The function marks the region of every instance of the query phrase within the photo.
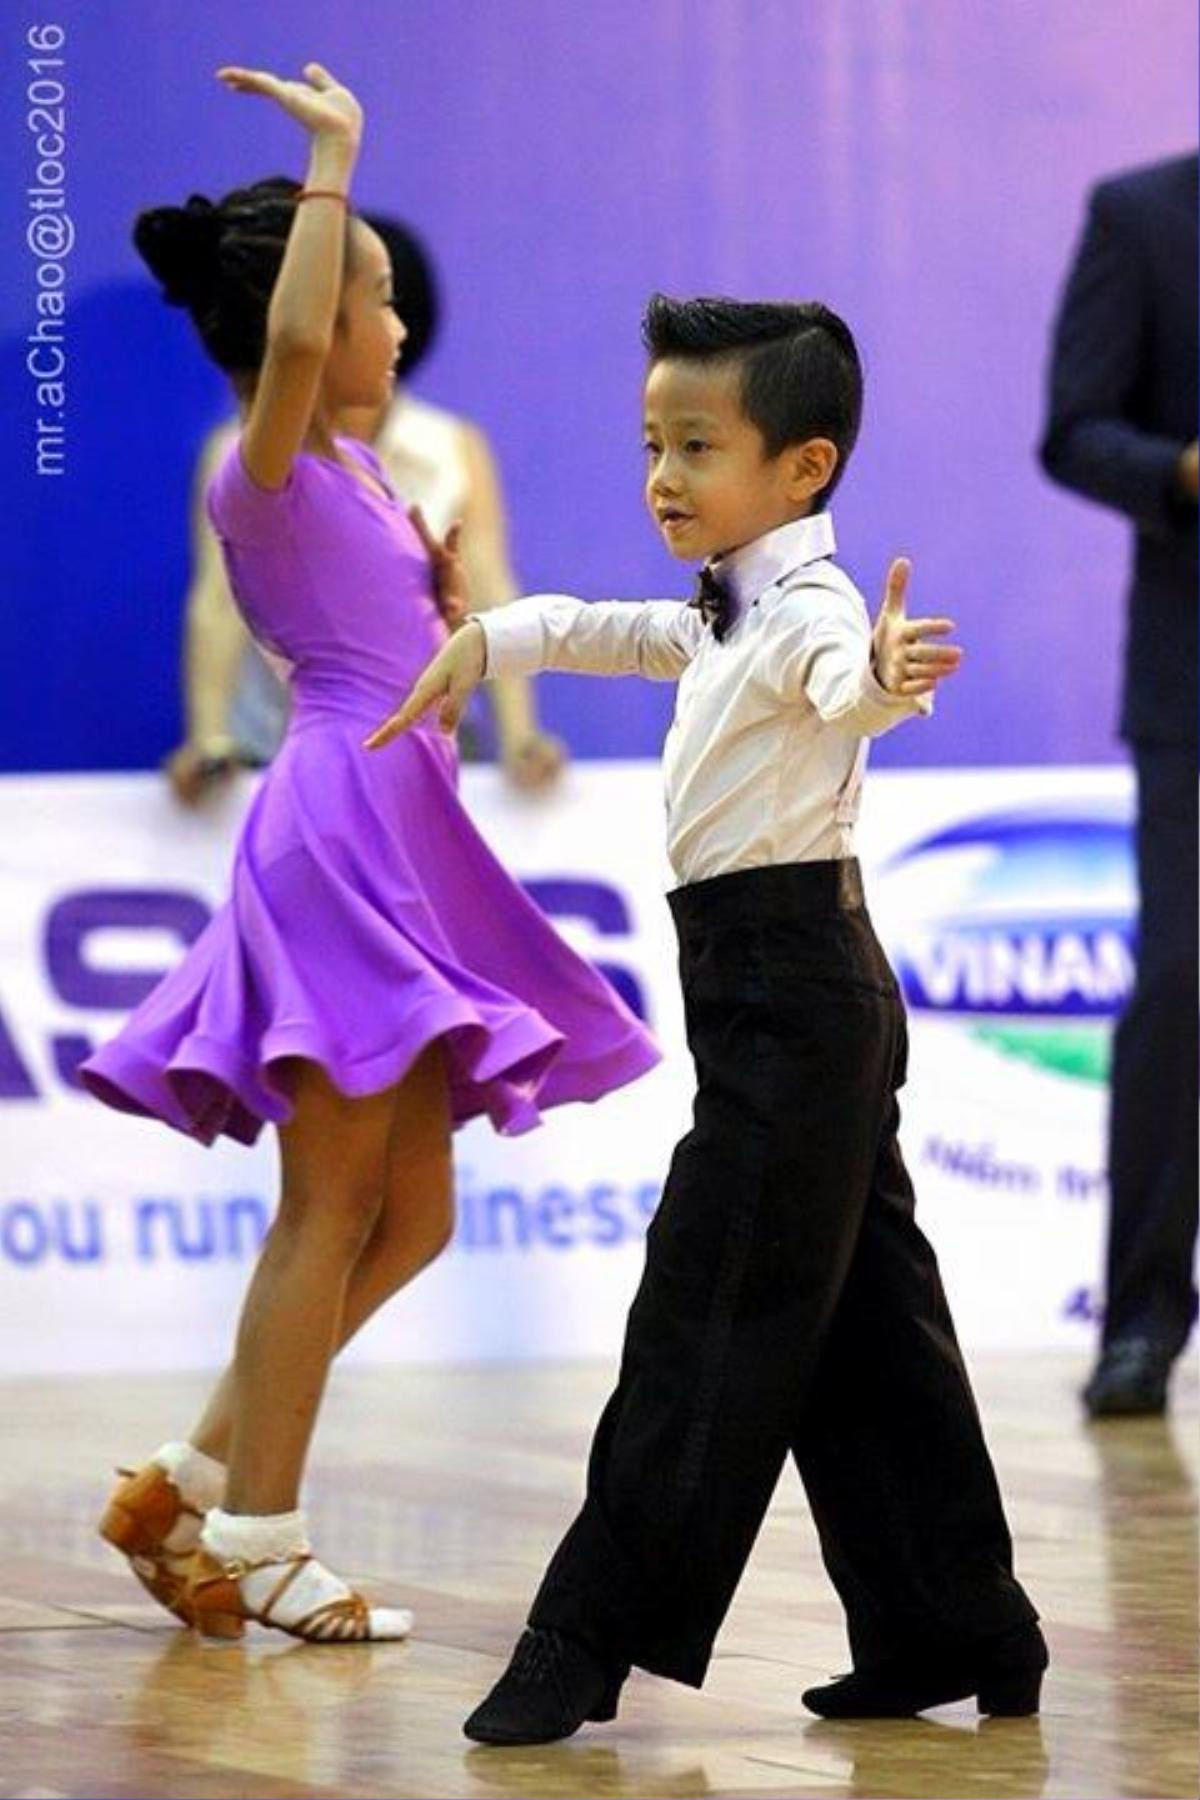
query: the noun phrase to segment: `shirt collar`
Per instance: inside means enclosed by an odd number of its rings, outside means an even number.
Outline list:
[[[828,511],[819,511],[776,528],[710,564],[713,573],[732,585],[741,609],[749,607],[768,590],[805,565],[831,556],[837,550],[832,520]]]

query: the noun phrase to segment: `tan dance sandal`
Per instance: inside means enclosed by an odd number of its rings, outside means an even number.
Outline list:
[[[203,1514],[187,1503],[165,1470],[153,1461],[137,1471],[118,1469],[121,1480],[113,1492],[99,1524],[99,1535],[126,1557],[134,1574],[156,1601],[185,1623],[192,1623],[183,1597],[195,1553],[194,1547],[179,1552],[166,1549],[166,1540],[182,1517],[190,1515],[202,1523]],[[236,1637],[245,1628],[237,1621],[223,1635]]]
[[[348,1590],[341,1596],[306,1607],[301,1597],[307,1584],[316,1592],[331,1585],[346,1587],[309,1553],[258,1561],[218,1560],[202,1547],[193,1552],[181,1601],[184,1616],[203,1636],[216,1639],[239,1637],[248,1619],[314,1644],[342,1644],[401,1640],[411,1632],[412,1614],[405,1609],[371,1607],[358,1591]],[[243,1578],[268,1569],[278,1569],[279,1577],[260,1605],[251,1605],[242,1591]]]

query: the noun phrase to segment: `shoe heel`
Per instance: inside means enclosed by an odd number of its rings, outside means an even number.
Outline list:
[[[1030,1673],[992,1678],[979,1692],[977,1701],[978,1713],[996,1717],[1020,1717],[1038,1714],[1043,1675],[1042,1670]]]
[[[196,1615],[194,1621],[195,1627],[202,1638],[215,1641],[230,1641],[239,1639],[244,1635],[245,1623],[242,1617],[236,1614],[215,1612],[204,1612]]]
[[[225,1641],[240,1638],[245,1631],[245,1615],[240,1609],[240,1594],[235,1581],[226,1579],[208,1581],[185,1591],[181,1599],[180,1611],[186,1622],[194,1628],[202,1638]]]
[[[601,1695],[595,1706],[587,1715],[589,1722],[604,1723],[616,1719],[624,1677],[614,1677]]]

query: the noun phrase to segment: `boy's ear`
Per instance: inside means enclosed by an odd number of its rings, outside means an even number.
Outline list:
[[[831,440],[821,437],[814,437],[788,448],[785,454],[788,459],[788,478],[795,499],[806,499],[825,488],[833,477],[838,461],[838,450]]]

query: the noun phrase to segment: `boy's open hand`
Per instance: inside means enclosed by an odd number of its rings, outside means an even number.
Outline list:
[[[946,617],[910,619],[906,611],[906,596],[912,566],[906,557],[893,560],[888,572],[884,598],[874,627],[872,662],[879,685],[894,695],[912,698],[932,692],[939,682],[956,672],[964,656],[961,647],[929,641],[949,635],[955,628],[954,621]]]
[[[356,147],[362,137],[363,117],[362,107],[352,92],[337,81],[322,64],[311,62],[304,66],[301,80],[283,79],[267,71],[247,69],[239,66],[224,66],[217,71],[217,78],[234,92],[260,95],[273,100],[315,136],[341,139]]]
[[[485,634],[477,620],[469,621],[450,638],[416,681],[405,704],[378,726],[364,741],[365,748],[373,750],[382,747],[416,723],[433,706],[437,706],[439,723],[444,731],[451,732],[455,729],[472,694],[483,678],[485,669]]]

